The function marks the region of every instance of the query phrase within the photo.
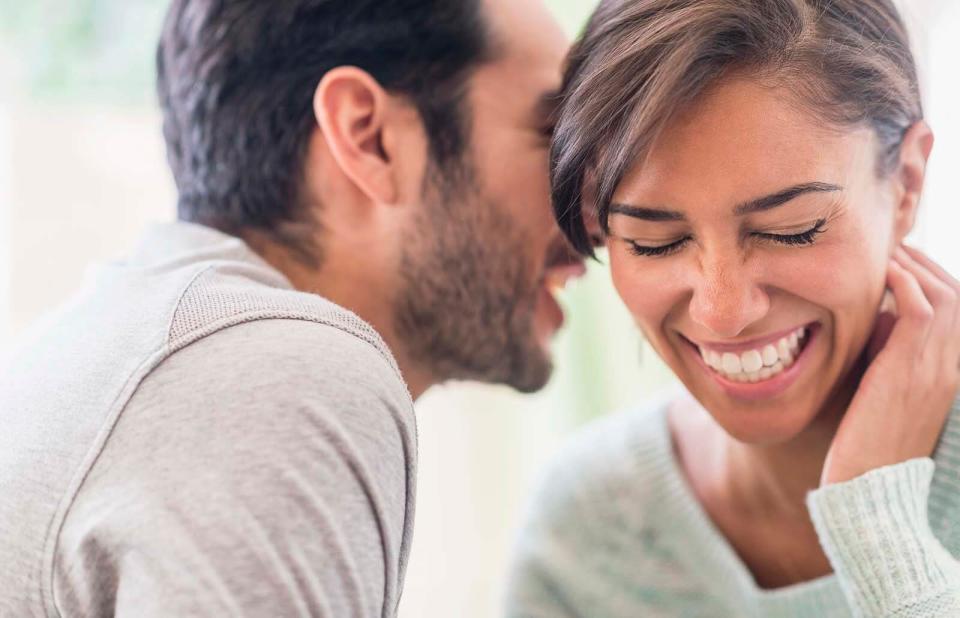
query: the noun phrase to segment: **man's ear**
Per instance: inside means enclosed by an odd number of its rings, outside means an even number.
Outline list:
[[[899,164],[894,176],[899,190],[899,201],[896,205],[895,222],[895,236],[896,244],[900,244],[913,228],[923,188],[927,163],[934,143],[934,136],[929,126],[923,121],[918,121],[907,131],[901,144]]]
[[[384,127],[390,96],[370,74],[356,67],[343,66],[327,71],[314,93],[314,113],[330,153],[345,176],[366,196],[376,203],[395,203],[398,192],[389,154],[384,147]]]

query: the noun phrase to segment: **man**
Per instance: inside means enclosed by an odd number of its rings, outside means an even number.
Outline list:
[[[568,42],[539,0],[287,0],[174,0],[158,47],[159,89],[169,158],[179,192],[179,222],[149,230],[128,260],[100,269],[83,294],[37,330],[0,378],[0,616],[390,616],[397,610],[413,523],[416,451],[412,401],[431,385],[449,379],[483,380],[530,392],[543,386],[551,372],[547,344],[563,318],[550,289],[583,272],[551,221],[546,173],[551,99]]]

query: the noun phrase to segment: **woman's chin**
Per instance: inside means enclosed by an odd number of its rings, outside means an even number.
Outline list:
[[[752,401],[747,404],[716,393],[708,393],[696,385],[686,384],[688,390],[699,403],[722,429],[739,442],[760,446],[771,446],[790,442],[806,430],[814,422],[821,407],[813,398],[802,397],[803,401]]]
[[[808,428],[816,415],[798,406],[794,408],[781,408],[765,410],[709,410],[715,420],[728,434],[739,442],[759,446],[772,446],[787,443],[793,440]]]

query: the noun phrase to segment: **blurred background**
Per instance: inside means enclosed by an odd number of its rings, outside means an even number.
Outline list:
[[[88,264],[123,255],[145,223],[174,218],[175,191],[165,162],[159,115],[153,97],[153,51],[167,0],[0,0],[0,354],[10,339],[77,289]],[[433,389],[418,404],[420,471],[415,539],[400,618],[478,618],[496,615],[512,541],[538,471],[567,435],[592,418],[649,397],[669,383],[671,375],[644,344],[615,296],[603,263],[593,264],[587,278],[568,289],[564,300],[571,317],[556,343],[558,369],[548,389],[534,396],[519,396],[505,389],[459,384]],[[937,135],[921,220],[912,240],[954,273],[960,273],[960,244],[954,238],[960,228],[960,210],[949,178],[960,165],[960,79],[952,60],[960,55],[960,3],[955,0],[904,0],[901,4],[910,25],[922,73],[928,118]],[[573,37],[595,4],[593,0],[546,0]]]

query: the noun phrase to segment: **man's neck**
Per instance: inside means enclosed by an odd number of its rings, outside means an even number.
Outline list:
[[[247,236],[244,241],[265,261],[283,274],[297,290],[316,294],[354,313],[374,328],[392,353],[413,400],[418,399],[435,381],[432,375],[419,364],[411,361],[394,327],[392,303],[382,282],[377,280],[377,274],[355,266],[355,262],[339,262],[334,259],[326,259],[320,267],[314,267],[295,257],[287,250],[261,237]]]

